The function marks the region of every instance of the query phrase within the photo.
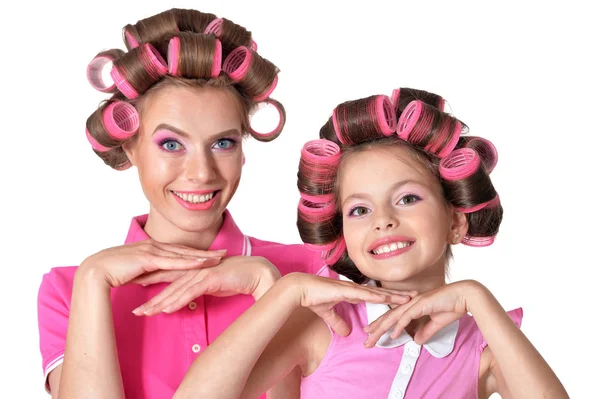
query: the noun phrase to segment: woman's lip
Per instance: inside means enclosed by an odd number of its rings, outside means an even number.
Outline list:
[[[386,236],[388,237],[383,237],[375,241],[371,244],[367,250],[369,252],[371,252],[378,247],[384,245],[392,243],[403,242],[408,242],[413,243],[417,240],[416,239],[412,237],[402,236]]]
[[[369,253],[374,259],[379,260],[385,259],[403,254],[410,250],[414,246],[414,242],[409,245],[409,246],[391,251],[387,253],[375,254],[370,251],[369,252]]]
[[[188,210],[197,211],[207,210],[211,208],[215,202],[217,197],[219,196],[221,191],[219,189],[211,199],[203,203],[192,203],[185,201],[174,193],[172,190],[171,193],[172,195],[179,204]],[[212,191],[207,192],[211,193]]]

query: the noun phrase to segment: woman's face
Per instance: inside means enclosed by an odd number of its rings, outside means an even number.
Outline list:
[[[143,191],[151,206],[151,212],[157,212],[165,219],[180,229],[189,232],[201,232],[220,222],[221,216],[237,188],[241,177],[243,159],[242,144],[242,120],[238,105],[232,94],[222,89],[174,87],[170,86],[154,92],[143,102],[140,112],[140,129],[136,139],[126,150],[132,164],[137,167]]]
[[[452,243],[455,230],[453,224],[453,212],[445,201],[439,181],[408,153],[406,149],[395,147],[390,149],[376,148],[357,153],[344,160],[340,169],[339,194],[343,219],[343,233],[349,256],[364,275],[382,282],[394,282],[405,281],[426,271],[444,274],[445,255],[448,244]]]

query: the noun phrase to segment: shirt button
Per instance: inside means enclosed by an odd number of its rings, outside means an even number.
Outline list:
[[[404,395],[404,394],[402,390],[398,390],[397,392],[396,390],[396,394],[395,392],[394,398],[398,399],[402,399]]]
[[[401,371],[404,374],[409,374],[411,372],[412,368],[410,364],[406,364],[402,366]]]
[[[200,345],[196,344],[195,343],[192,347],[192,351],[195,353],[196,353],[200,352],[201,348]]]
[[[188,304],[188,308],[193,311],[194,310],[197,308],[197,304],[195,302],[191,302]]]

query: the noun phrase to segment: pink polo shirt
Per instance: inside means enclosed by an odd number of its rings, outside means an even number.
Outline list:
[[[227,297],[203,296],[197,298],[186,307],[172,314],[161,314],[151,317],[139,317],[132,314],[132,310],[160,293],[168,284],[163,283],[145,286],[132,284],[113,289],[111,293],[116,341],[126,398],[171,398],[194,360],[208,345],[254,302],[252,296],[242,295]],[[52,268],[43,278],[38,297],[38,313],[42,360],[45,377],[63,361],[73,282],[77,266]],[[228,249],[228,256],[241,255],[263,256],[273,263],[283,275],[296,271],[328,275],[327,268],[322,268],[322,262],[318,253],[309,250],[302,245],[286,245],[263,241],[245,236],[236,225],[230,214],[226,210],[223,224],[210,249]],[[148,215],[133,218],[125,243],[137,242],[149,238],[143,229]]]
[[[405,331],[396,339],[390,339],[391,330],[382,336],[374,348],[366,349],[363,345],[368,336],[362,328],[388,311],[387,305],[370,304],[366,303],[357,304],[339,303],[334,309],[353,329],[348,337],[341,337],[334,333],[329,348],[317,369],[311,374],[303,379],[301,385],[301,399],[341,398],[398,399],[435,399],[439,398],[458,399],[478,399],[478,377],[481,353],[487,345],[473,318],[466,315],[442,329],[424,345],[417,345]],[[507,312],[514,322],[520,327],[523,313],[521,308]]]

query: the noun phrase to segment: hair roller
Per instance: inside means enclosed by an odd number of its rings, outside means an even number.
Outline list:
[[[331,244],[339,237],[341,230],[341,217],[336,208],[335,202],[325,203],[313,203],[301,198],[298,205],[297,218],[297,225],[300,236],[303,242],[311,245],[316,249],[325,250],[334,248]]]
[[[322,202],[326,203],[332,200],[334,187],[337,171],[341,158],[341,153],[338,145],[330,141],[321,139],[307,142],[302,148],[299,166],[298,179],[297,185],[302,197],[306,200],[313,202]]]
[[[184,32],[173,37],[169,40],[168,51],[168,71],[170,75],[196,79],[207,78],[213,78],[218,76],[221,70],[222,52],[221,42],[213,36],[209,35]]]
[[[447,114],[440,111],[434,107],[418,100],[414,100],[409,103],[403,111],[398,122],[397,130],[398,136],[402,139],[423,149],[438,158],[442,158],[448,155],[455,147],[458,142],[463,126],[461,122]]]
[[[215,14],[201,12],[197,10],[189,9],[173,9],[173,11],[178,28],[182,32],[188,31],[196,33],[203,33],[211,21],[215,20],[217,18]]]
[[[87,79],[94,89],[106,93],[113,93],[117,90],[114,82],[110,85],[106,84],[102,76],[103,71],[106,65],[121,57],[125,54],[122,50],[116,49],[104,51],[97,54],[88,65],[86,72]]]
[[[168,69],[166,63],[158,51],[150,43],[146,43],[132,50],[119,59],[114,61],[111,76],[116,86],[123,95],[130,99],[135,99],[167,73]]]
[[[337,139],[343,144],[355,144],[379,138],[392,135],[396,129],[396,119],[390,99],[386,96],[380,95],[376,95],[367,98],[345,102],[339,105],[334,109],[332,117],[333,131],[334,129]]]
[[[273,64],[256,53],[247,47],[241,46],[230,53],[225,60],[223,64],[223,69],[234,82],[239,83],[249,95],[256,101],[261,101],[267,98],[274,90],[278,82],[278,68]]]
[[[156,45],[166,37],[179,32],[176,18],[177,14],[174,9],[165,11],[153,16],[140,20],[134,25],[128,24],[123,29],[123,39],[128,50],[135,49],[145,43],[149,43]]]
[[[256,47],[256,46],[251,37],[251,33],[241,26],[236,24],[229,20],[224,18],[217,18],[208,25],[204,31],[205,34],[213,34],[221,40],[225,54],[227,54],[240,46],[244,46],[249,48]]]
[[[268,104],[272,105],[278,112],[279,117],[279,121],[276,127],[272,131],[267,133],[263,133],[259,132],[253,128],[250,123],[249,129],[249,133],[257,140],[263,142],[268,142],[273,140],[278,137],[281,133],[285,124],[286,120],[286,114],[285,109],[281,103],[271,98],[268,98],[263,101],[257,105],[257,109],[261,107]],[[252,115],[256,113],[256,109],[252,114]]]
[[[336,264],[342,257],[346,252],[347,249],[345,241],[343,237],[340,237],[335,243],[334,248],[324,253],[323,256],[324,263],[329,266]]]
[[[86,123],[86,136],[93,149],[100,153],[105,153],[120,146],[123,142],[135,134],[139,128],[139,116],[137,111],[131,104],[121,101],[107,102],[97,109],[88,119]]]
[[[496,236],[480,237],[474,237],[466,235],[465,235],[462,241],[461,240],[462,244],[473,247],[484,247],[489,246],[493,244]]]
[[[440,174],[443,179],[450,181],[463,180],[473,175],[476,171],[480,169],[480,164],[481,164],[479,155],[473,150],[469,148],[463,148],[454,151],[448,156],[441,160],[439,167]]]
[[[477,152],[482,162],[487,173],[491,174],[497,163],[498,159],[498,155],[496,147],[489,140],[476,136],[469,136],[465,137],[461,137],[459,141],[458,147],[463,148],[470,148]]]
[[[393,106],[398,118],[402,112],[411,101],[418,100],[430,105],[442,111],[444,111],[445,100],[439,95],[422,90],[420,90],[409,88],[398,88],[393,90],[391,97]]]

